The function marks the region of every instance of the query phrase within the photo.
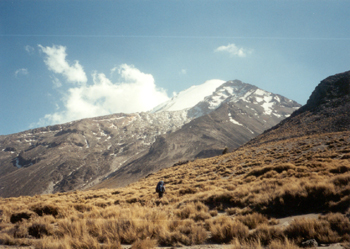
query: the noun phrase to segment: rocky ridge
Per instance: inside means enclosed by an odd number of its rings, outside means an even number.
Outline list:
[[[282,140],[294,137],[332,132],[338,132],[350,130],[350,71],[347,72],[341,73],[328,77],[320,82],[320,83],[315,89],[306,104],[296,111],[289,117],[270,129],[266,130],[263,134],[249,142],[249,144],[264,143],[275,140]]]

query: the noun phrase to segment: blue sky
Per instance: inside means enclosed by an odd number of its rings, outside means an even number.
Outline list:
[[[231,80],[237,79],[257,86],[265,90],[277,93],[304,104],[319,82],[330,75],[350,70],[350,0],[124,0],[113,1],[95,0],[56,0],[29,1],[15,0],[2,0],[0,6],[0,135],[10,134],[37,127],[89,117],[121,112],[136,112],[147,111],[155,105],[170,98],[173,94],[212,79]]]

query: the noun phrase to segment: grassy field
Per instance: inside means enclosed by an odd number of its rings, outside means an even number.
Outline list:
[[[302,242],[309,239],[314,239],[320,244],[342,243],[345,248],[350,248],[350,132],[318,134],[253,145],[244,146],[237,150],[214,158],[196,160],[159,171],[125,188],[69,192],[29,197],[0,198],[0,244],[11,245],[31,245],[37,248],[121,248],[121,244],[128,244],[135,248],[153,248],[157,246],[171,246],[213,244],[231,244],[231,248],[277,248],[299,248]],[[296,219],[285,227],[278,225],[278,218],[307,213],[320,213],[318,219]],[[167,192],[160,200],[154,190],[158,180],[165,180]]]

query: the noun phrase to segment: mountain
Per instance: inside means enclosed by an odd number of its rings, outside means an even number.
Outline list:
[[[161,168],[166,168],[178,162],[221,154],[225,147],[232,149],[237,147],[289,116],[294,111],[301,106],[296,103],[281,96],[264,91],[252,85],[236,81],[223,82],[218,80],[212,80],[202,85],[193,87],[182,92],[169,101],[146,113],[124,114],[115,114],[107,116],[80,120],[64,124],[40,128],[0,137],[0,196],[4,197],[59,192],[105,186],[123,186],[149,174]]]
[[[198,158],[204,158],[222,154],[224,148],[234,149],[247,142],[268,128],[279,122],[290,115],[294,110],[298,109],[300,105],[293,101],[279,95],[264,91],[252,85],[237,80],[226,82],[220,86],[210,95],[193,107],[186,110],[187,116],[193,118],[190,122],[185,124],[177,131],[159,136],[146,155],[144,155],[120,168],[107,177],[108,179],[100,184],[96,185],[95,188],[108,187],[117,187],[124,186],[158,170],[164,168]],[[168,108],[175,105],[164,104]],[[173,104],[173,99],[169,103]]]
[[[185,246],[189,248],[302,248],[310,246],[321,248],[349,248],[350,236],[350,128],[349,124],[350,84],[350,71],[329,77],[320,83],[310,97],[308,102],[286,119],[233,151],[218,156],[182,162],[155,172],[123,188],[115,189],[103,189],[13,198],[0,198],[1,215],[0,244],[12,246],[27,246],[38,248],[122,248],[121,244],[137,248],[155,247],[160,248]],[[229,108],[230,103],[224,103],[214,111],[183,126],[189,136],[196,125],[196,132],[200,131],[202,119],[217,118],[227,111],[232,115]],[[172,141],[181,135],[181,129],[156,140],[148,154],[153,150],[161,156],[162,148],[169,146],[168,137],[173,137]],[[166,191],[163,198],[158,198],[155,188],[160,179],[165,181]],[[211,129],[221,138],[225,132],[218,133],[217,126]],[[6,153],[14,152],[13,148],[8,148]],[[244,126],[235,125],[246,130]],[[196,143],[188,137],[189,142]]]
[[[156,137],[162,134],[174,131],[183,125],[189,119],[181,112],[153,113],[152,115],[147,113],[129,114],[115,114],[107,116],[76,121],[69,123],[30,130],[15,134],[0,137],[0,196],[14,196],[67,191],[77,189],[82,189],[92,186],[123,165],[148,152]]]

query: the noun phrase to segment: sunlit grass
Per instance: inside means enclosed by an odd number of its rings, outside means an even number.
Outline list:
[[[232,243],[232,248],[239,248],[242,244],[246,248],[296,248],[304,239],[315,239],[323,243],[350,242],[350,222],[350,183],[350,132],[342,132],[280,140],[255,146],[246,146],[233,152],[218,157],[197,160],[162,170],[127,187],[118,189],[104,189],[11,198],[0,198],[0,244],[13,245],[31,245],[37,248],[121,248],[121,244],[128,244],[135,248],[152,248],[157,245],[162,246],[174,246],[210,243]],[[325,213],[318,219],[310,219],[296,220],[286,227],[279,226],[276,218],[311,213]],[[162,199],[157,198],[155,187],[160,178],[166,182],[167,191]]]

